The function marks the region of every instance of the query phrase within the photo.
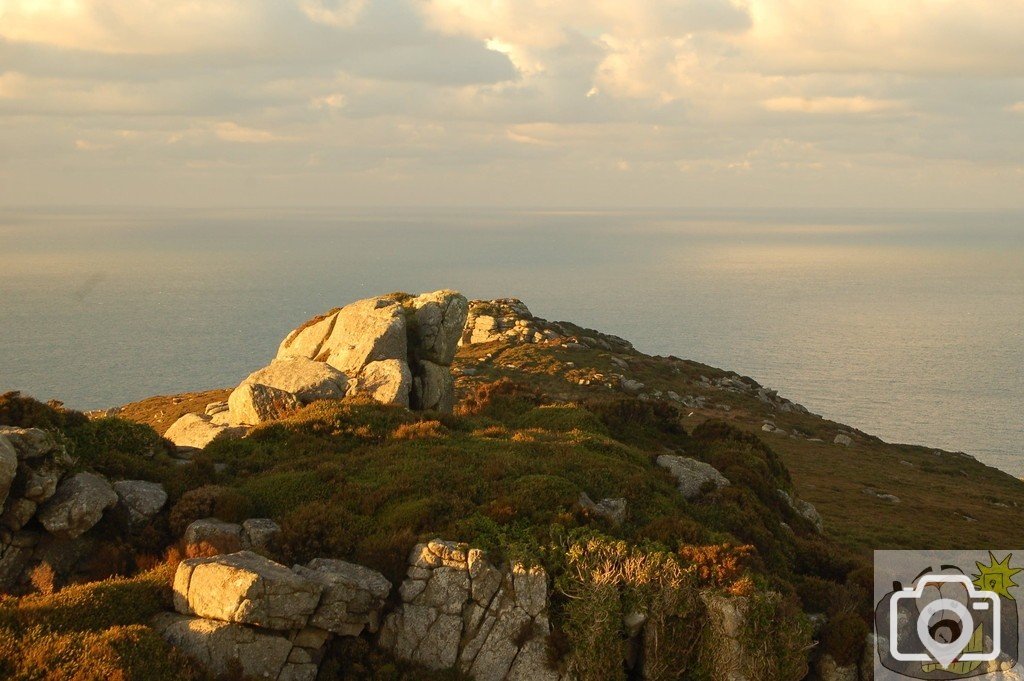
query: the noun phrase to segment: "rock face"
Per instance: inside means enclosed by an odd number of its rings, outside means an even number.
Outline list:
[[[157,514],[167,501],[168,497],[166,492],[159,483],[137,480],[124,480],[113,483],[112,487],[119,500],[119,504],[126,512],[130,525],[135,526],[141,525]]]
[[[91,528],[100,520],[104,511],[117,503],[118,497],[110,485],[103,477],[87,472],[82,472],[65,479],[58,487],[55,494],[39,509],[37,516],[41,523],[50,533],[60,537],[72,539],[79,536]]]
[[[385,404],[394,404],[408,407],[413,378],[408,363],[398,359],[388,359],[371,362],[365,366],[358,380],[354,385],[356,393],[369,397],[378,402]]]
[[[298,408],[301,404],[295,395],[280,389],[257,383],[243,383],[231,393],[228,401],[232,424],[249,425],[255,425],[271,420],[277,419]]]
[[[251,374],[244,380],[242,384],[253,384],[265,386],[293,394],[301,404],[305,404],[321,399],[334,399],[343,397],[347,389],[347,378],[345,374],[324,362],[319,362],[303,357],[289,357],[274,360],[270,365]]]
[[[464,545],[435,539],[415,547],[410,556],[408,574],[400,589],[402,604],[386,618],[378,644],[400,658],[411,660],[433,669],[458,668],[478,681],[523,680],[558,680],[558,674],[546,665],[546,643],[550,630],[547,614],[547,576],[543,569],[512,565],[502,570],[490,563],[482,552]]]
[[[239,667],[247,678],[263,678],[281,681],[312,681],[316,678],[325,645],[333,635],[357,636],[366,627],[374,631],[391,585],[382,575],[366,568],[340,561],[317,559],[304,566],[289,568],[244,550],[234,554],[186,560],[179,565],[174,582],[174,605],[177,613],[162,613],[153,620],[153,626],[170,642],[217,676]]]
[[[690,458],[673,455],[662,455],[657,458],[656,463],[670,472],[677,479],[677,487],[686,499],[690,500],[695,499],[710,489],[717,489],[730,483],[719,471],[709,464]]]

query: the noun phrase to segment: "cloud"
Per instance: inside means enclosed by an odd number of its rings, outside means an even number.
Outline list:
[[[180,187],[184,198],[229,203],[251,196],[247,183],[259,183],[267,200],[458,202],[471,195],[512,202],[548,202],[827,201],[857,203],[865,198],[924,204],[932,200],[1021,206],[1019,191],[1024,75],[1024,0],[863,0],[826,4],[812,0],[499,0],[0,0],[0,196],[0,204],[50,192],[55,200],[97,200],[119,182],[133,185],[132,197],[164,201],[166,186]],[[831,189],[811,194],[797,190],[810,181]]]
[[[816,114],[868,114],[896,110],[904,107],[904,103],[893,100],[882,100],[859,96],[849,97],[798,97],[788,96],[768,99],[761,102],[766,110],[778,112],[794,112]]]

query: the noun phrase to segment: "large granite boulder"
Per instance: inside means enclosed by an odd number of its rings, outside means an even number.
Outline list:
[[[182,561],[177,568],[174,580],[174,606],[179,613],[210,619],[248,624],[267,629],[284,630],[297,630],[303,628],[319,603],[323,585],[300,576],[282,565],[250,551],[241,551],[236,553],[206,558],[195,558]]]
[[[303,357],[289,357],[281,359],[276,359],[269,365],[249,375],[241,384],[262,385],[293,394],[301,403],[305,404],[322,399],[335,399],[344,397],[347,387],[347,378],[345,374],[324,362],[319,362]]]
[[[405,313],[401,303],[388,297],[376,297],[351,303],[335,313],[335,321],[330,334],[323,343],[315,359],[323,361],[347,375],[359,374],[370,362],[394,359],[406,361],[408,354]]]
[[[176,445],[178,452],[183,453],[189,453],[203,449],[219,437],[229,437],[238,435],[238,431],[225,424],[214,423],[210,416],[194,414],[185,414],[172,424],[164,434],[164,438]]]
[[[122,480],[113,483],[112,487],[119,500],[119,504],[123,509],[131,526],[140,526],[147,522],[160,511],[167,502],[168,496],[161,483],[138,480]]]
[[[709,464],[687,457],[672,455],[661,455],[656,460],[657,465],[663,467],[677,479],[677,488],[687,500],[693,500],[708,491],[722,487],[730,483],[719,471]]]
[[[56,493],[38,510],[37,517],[48,532],[63,538],[76,538],[90,529],[100,520],[104,511],[117,503],[119,498],[105,478],[92,473],[82,472],[63,480],[57,488]]]
[[[340,635],[357,636],[365,629],[372,633],[378,630],[381,610],[393,585],[381,574],[368,568],[339,560],[319,558],[313,560],[306,566],[296,566],[292,569],[299,575],[323,586],[323,592],[319,605],[309,621],[309,625]]]
[[[378,645],[398,656],[434,669],[458,668],[479,681],[497,681],[509,679],[558,680],[558,673],[547,666],[545,651],[550,628],[547,613],[547,575],[543,570],[515,564],[499,569],[480,551],[461,544],[438,540],[415,546],[410,556],[407,576],[400,589],[402,604],[386,617]]]
[[[354,394],[363,395],[383,404],[393,404],[408,407],[410,403],[410,394],[412,383],[412,376],[406,360],[390,359],[371,362],[366,365],[360,376],[354,384]]]
[[[274,387],[255,383],[242,383],[230,395],[228,400],[230,419],[233,424],[246,425],[257,425],[264,422],[277,419],[299,408],[301,404],[296,395]]]
[[[468,312],[468,302],[465,297],[454,291],[442,290],[423,294],[411,299],[410,305],[414,311],[412,324],[417,341],[415,349],[418,359],[428,361],[437,365],[450,366],[453,361],[466,323]]]

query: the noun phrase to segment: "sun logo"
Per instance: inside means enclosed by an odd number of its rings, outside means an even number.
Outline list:
[[[1011,568],[1010,563],[1013,554],[1008,554],[1002,561],[998,561],[990,550],[989,555],[991,563],[987,565],[981,562],[975,562],[980,574],[973,575],[973,583],[981,589],[995,592],[1000,596],[1015,600],[1014,596],[1010,593],[1010,589],[1019,586],[1012,578],[1016,574],[1021,572],[1024,568]]]

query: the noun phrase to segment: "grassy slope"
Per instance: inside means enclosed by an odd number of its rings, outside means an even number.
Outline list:
[[[800,496],[815,504],[826,520],[827,534],[868,560],[872,549],[921,548],[969,548],[1016,545],[1024,507],[1024,482],[964,455],[911,445],[890,444],[858,432],[853,446],[843,447],[831,443],[838,430],[857,431],[814,415],[778,412],[751,396],[710,388],[699,381],[700,376],[711,378],[734,374],[686,360],[612,353],[593,349],[565,349],[559,345],[506,347],[496,343],[461,349],[458,366],[476,369],[475,375],[458,379],[460,389],[501,376],[536,384],[565,400],[580,399],[610,392],[603,383],[581,386],[578,379],[618,373],[645,383],[645,390],[674,391],[681,395],[706,395],[710,409],[685,409],[693,414],[685,420],[687,430],[709,418],[720,418],[758,435],[782,456]],[[761,432],[761,425],[766,418],[788,432],[798,430],[822,443]],[[865,493],[866,488],[900,497],[897,505]],[[612,356],[628,361],[630,369],[624,370],[611,363]],[[729,411],[717,408],[718,404],[729,405]]]

